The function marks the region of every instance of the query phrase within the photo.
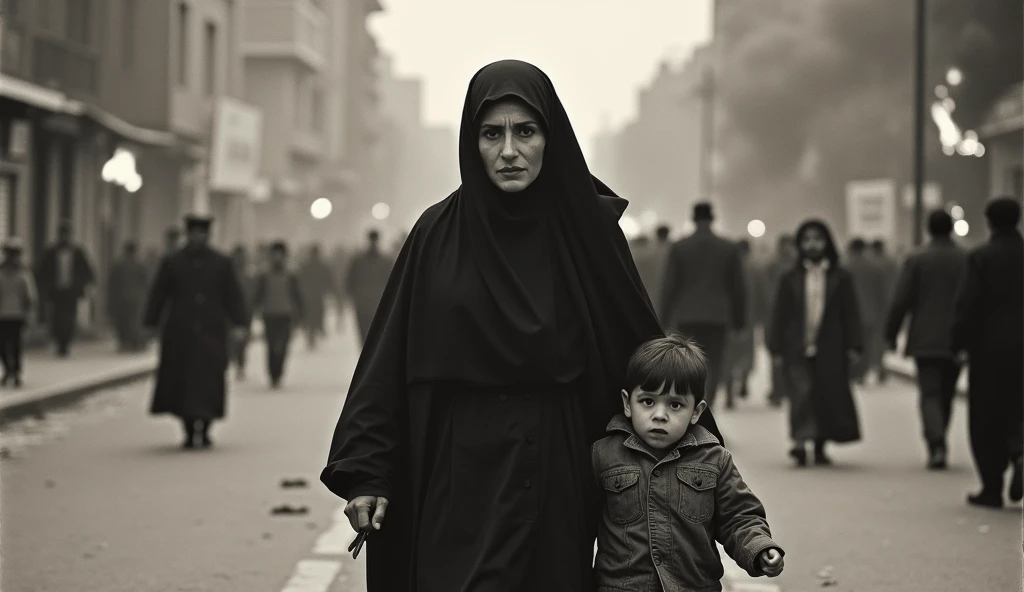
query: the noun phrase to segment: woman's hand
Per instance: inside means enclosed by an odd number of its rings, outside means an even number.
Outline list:
[[[784,560],[780,552],[776,549],[772,548],[764,551],[759,555],[758,560],[762,572],[768,577],[777,577],[782,573],[784,565]]]
[[[348,502],[345,509],[345,513],[348,518],[353,529],[357,531],[363,530],[372,525],[374,530],[379,530],[384,519],[387,506],[389,502],[386,498],[374,496],[359,496]]]

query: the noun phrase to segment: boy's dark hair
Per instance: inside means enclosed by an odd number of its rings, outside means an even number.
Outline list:
[[[631,393],[637,386],[648,392],[668,393],[673,387],[681,394],[693,394],[696,403],[704,400],[708,368],[706,357],[702,348],[694,341],[676,332],[671,332],[666,337],[653,339],[640,346],[632,356],[627,364],[625,389]]]
[[[939,209],[931,212],[928,218],[928,230],[930,235],[934,237],[948,237],[953,230],[954,222],[951,216],[943,210]]]

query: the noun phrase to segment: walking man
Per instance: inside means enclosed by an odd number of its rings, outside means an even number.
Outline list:
[[[638,272],[650,298],[655,311],[659,311],[662,286],[669,251],[672,245],[669,239],[671,230],[668,225],[661,225],[656,230],[656,239],[654,243],[635,253],[634,258]]]
[[[95,276],[93,270],[83,249],[71,241],[72,226],[69,220],[62,220],[58,228],[58,241],[43,252],[38,269],[38,285],[42,299],[48,306],[47,313],[50,323],[51,335],[56,344],[59,357],[67,357],[77,323],[78,301],[85,296],[86,289],[95,283]]]
[[[197,443],[205,448],[213,445],[208,431],[212,422],[225,416],[226,385],[229,345],[229,324],[238,332],[246,331],[249,316],[231,259],[209,247],[211,218],[190,215],[186,219],[187,246],[163,260],[150,294],[144,319],[146,327],[162,329],[159,365],[151,410],[153,414],[170,413],[181,419],[185,433],[184,448],[193,448]]]
[[[947,463],[947,434],[960,366],[955,358],[951,331],[954,317],[955,293],[950,287],[957,285],[965,270],[967,255],[950,239],[954,221],[946,211],[938,210],[931,213],[927,220],[931,243],[909,256],[902,269],[886,324],[885,335],[888,348],[895,352],[897,339],[906,317],[911,316],[904,354],[915,359],[920,400],[920,410],[924,437],[928,452],[928,468],[934,470],[946,469]]]
[[[293,331],[295,325],[303,319],[304,306],[303,297],[298,278],[287,268],[287,248],[284,242],[276,242],[271,245],[269,253],[270,259],[269,268],[257,277],[252,309],[262,316],[265,337],[268,373],[273,388],[278,388],[284,372],[284,368]]]
[[[300,285],[305,301],[305,312],[303,317],[295,319],[302,323],[307,339],[307,344],[310,350],[314,349],[319,339],[326,336],[325,319],[326,310],[325,306],[327,297],[335,292],[333,275],[329,267],[322,257],[319,245],[313,244],[310,248],[308,257],[301,265],[298,274]]]
[[[711,228],[714,218],[711,203],[697,203],[693,211],[693,220],[697,228],[693,234],[675,243],[670,249],[662,289],[659,317],[666,327],[675,327],[682,333],[698,342],[707,355],[708,371],[706,398],[709,408],[713,407],[718,384],[723,372],[723,363],[728,329],[741,330],[747,325],[745,283],[739,249],[734,243],[716,235]]]
[[[35,285],[30,273],[22,263],[22,244],[17,238],[11,237],[3,243],[3,260],[0,264],[0,361],[3,367],[3,376],[0,385],[6,386],[13,381],[15,387],[22,387],[22,368],[23,334],[25,326],[36,304],[36,296]]]
[[[125,244],[122,258],[114,264],[109,274],[107,292],[107,311],[116,332],[119,350],[125,352],[140,351],[145,345],[145,338],[142,328],[142,316],[147,290],[149,286],[149,272],[144,263],[137,258],[137,245],[130,241]]]
[[[378,230],[372,230],[367,234],[368,244],[367,250],[355,257],[352,261],[346,281],[346,289],[354,305],[361,343],[365,342],[370,326],[392,269],[394,261],[382,252],[379,245],[380,236]]]
[[[879,380],[882,380],[881,371],[882,343],[873,337],[882,333],[883,325],[888,304],[888,296],[882,269],[878,263],[869,259],[866,254],[867,245],[863,239],[857,238],[850,242],[848,249],[848,259],[846,267],[852,278],[860,312],[865,350],[864,363],[851,370],[852,378],[859,384],[863,384],[870,366],[879,372]]]
[[[247,252],[244,246],[238,244],[232,252],[232,260],[242,292],[245,305],[247,310],[252,310],[254,293],[254,278],[248,258]],[[235,366],[237,380],[244,380],[247,361],[247,353],[251,335],[251,327],[247,326],[245,332],[236,332],[231,341],[231,360]]]
[[[871,242],[871,259],[876,266],[881,300],[881,316],[887,310],[894,291],[899,272],[899,268],[895,260],[887,254],[885,242],[879,238]],[[886,383],[888,374],[883,362],[885,346],[884,339],[884,320],[880,317],[879,321],[873,328],[872,333],[865,333],[865,371],[875,370],[879,383]]]
[[[985,214],[991,233],[990,242],[969,252],[965,272],[957,292],[952,334],[954,351],[967,353],[969,357],[969,423],[971,448],[982,485],[980,493],[968,496],[968,504],[997,508],[1003,505],[1004,476],[1008,465],[1014,468],[1008,495],[1011,501],[1020,501],[1024,495],[1022,490],[1024,434],[1024,373],[1021,366],[1024,355],[1024,281],[1024,240],[1018,227],[1022,208],[1015,197],[998,197],[988,203]]]
[[[789,234],[783,234],[778,237],[775,257],[765,266],[763,277],[765,299],[763,337],[766,347],[770,340],[775,300],[781,279],[797,263],[798,255],[794,236]],[[782,400],[786,398],[786,386],[783,369],[777,368],[773,361],[770,372],[771,391],[768,396],[769,404],[773,407],[780,407]]]

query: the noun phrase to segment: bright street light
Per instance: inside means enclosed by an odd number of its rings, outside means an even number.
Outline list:
[[[755,238],[760,238],[765,234],[766,228],[765,224],[760,220],[755,219],[748,223],[747,230],[750,235]]]
[[[950,215],[956,220],[962,220],[965,214],[963,208],[958,205],[954,205],[950,210]]]
[[[949,85],[955,87],[959,85],[963,82],[963,74],[961,70],[955,67],[952,67],[947,71],[946,76],[946,80]]]
[[[636,237],[640,231],[640,227],[637,221],[633,218],[629,216],[623,216],[619,221],[619,225],[623,232],[626,238],[630,240]]]
[[[333,207],[331,201],[326,198],[319,198],[313,202],[310,208],[311,215],[318,220],[323,220],[331,214]]]
[[[958,236],[963,237],[967,235],[969,231],[969,225],[966,221],[961,219],[962,220],[957,220],[954,224],[954,231]]]
[[[382,221],[388,218],[390,214],[390,207],[385,203],[381,202],[374,205],[371,212],[373,217],[378,221]]]

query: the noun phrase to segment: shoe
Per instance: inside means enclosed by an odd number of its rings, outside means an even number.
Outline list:
[[[186,438],[182,445],[183,450],[184,449],[191,449],[195,448],[195,445],[192,437],[190,435],[186,437]]]
[[[816,443],[814,450],[814,464],[820,466],[828,466],[833,464],[832,461],[825,452],[825,446],[823,442],[821,443]]]
[[[967,503],[974,506],[999,509],[1003,507],[1003,502],[1001,494],[997,493],[992,493],[984,489],[977,494],[967,496]]]
[[[928,470],[943,470],[947,468],[947,459],[945,450],[940,448],[935,448],[930,454],[927,466]]]
[[[15,388],[21,388],[22,386],[22,380],[20,375],[15,375],[14,378],[14,384]]]
[[[807,464],[807,454],[806,449],[802,446],[796,446],[789,451],[789,456],[795,459],[798,467],[805,467]]]
[[[214,445],[208,434],[203,434],[201,437],[201,446],[204,448],[210,448]]]
[[[741,385],[739,393],[739,397],[742,399],[747,399],[749,395],[749,388],[745,380]]]
[[[1021,501],[1024,497],[1024,457],[1018,457],[1014,463],[1014,468],[1009,490],[1008,494],[1011,501],[1016,502]]]
[[[0,386],[7,386],[9,383],[12,377],[8,374],[4,374],[2,378],[1,380],[0,378]]]

